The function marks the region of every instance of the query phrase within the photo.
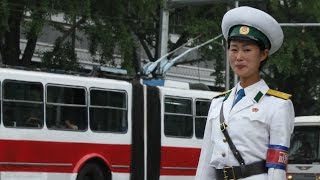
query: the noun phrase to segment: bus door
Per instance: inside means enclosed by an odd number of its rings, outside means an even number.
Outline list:
[[[180,90],[170,90],[164,89],[161,93],[162,104],[161,105],[162,118],[161,123],[161,153],[160,172],[161,176],[160,179],[175,179],[173,178],[193,179],[196,172],[202,141],[207,115],[211,101],[211,97],[208,93],[206,97],[202,95],[207,93],[204,91]]]

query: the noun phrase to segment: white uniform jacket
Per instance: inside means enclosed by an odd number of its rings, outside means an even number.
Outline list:
[[[294,125],[294,111],[292,102],[288,99],[284,99],[266,94],[269,88],[263,79],[244,89],[246,94],[233,108],[232,105],[235,97],[237,86],[232,89],[228,96],[224,96],[213,99],[209,110],[199,162],[195,180],[212,180],[216,179],[215,169],[221,169],[225,166],[239,166],[238,162],[232,153],[227,142],[224,140],[224,136],[220,129],[220,109],[223,103],[224,116],[228,132],[233,142],[247,164],[267,159],[268,145],[279,145],[289,148],[291,135]],[[286,175],[285,170],[276,168],[268,168],[268,173],[256,175],[245,178],[247,180],[282,180],[286,179]]]

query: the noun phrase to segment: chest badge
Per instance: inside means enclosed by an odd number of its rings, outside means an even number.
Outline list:
[[[257,108],[252,108],[252,112],[258,112],[260,110]]]

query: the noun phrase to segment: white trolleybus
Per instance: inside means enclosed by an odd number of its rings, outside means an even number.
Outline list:
[[[287,172],[288,172],[287,176],[289,180],[320,180],[320,148],[319,144],[320,140],[320,116],[301,116],[295,118],[295,125],[293,134],[291,140],[291,145],[289,155],[289,162]]]
[[[207,114],[212,97],[218,94],[218,92],[199,90],[192,90],[187,87],[183,88],[160,86],[146,86],[139,80],[122,80],[30,71],[5,68],[0,68],[1,104],[0,143],[0,180],[126,180],[193,180],[196,171]],[[315,137],[310,132],[310,136]]]

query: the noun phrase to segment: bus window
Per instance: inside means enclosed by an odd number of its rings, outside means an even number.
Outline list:
[[[164,103],[164,132],[166,136],[185,137],[192,137],[193,133],[193,126],[192,105],[192,99],[188,99],[179,97],[165,97]]]
[[[46,122],[49,129],[75,130],[87,130],[87,113],[86,96],[86,92],[84,87],[74,87],[55,85],[47,85],[46,118]]]
[[[295,127],[291,140],[291,145],[289,155],[289,164],[312,164],[319,161],[320,157],[319,152],[319,141],[320,135],[319,137],[320,127],[318,126],[295,126]]]
[[[43,86],[41,83],[35,82],[16,81],[10,80],[5,80],[3,84],[3,113],[4,111],[3,120],[4,126],[9,127],[22,127],[39,128],[43,127]]]
[[[114,132],[118,132],[122,133],[127,131],[128,127],[127,116],[127,96],[125,92],[117,91],[111,91],[95,89],[90,90],[90,106],[89,110],[90,114],[90,127],[92,131]]]
[[[205,126],[206,124],[207,116],[209,109],[211,101],[209,100],[203,100],[197,99],[196,102],[196,107],[195,105],[196,110],[195,123],[195,133],[196,137],[202,139],[204,135]]]

